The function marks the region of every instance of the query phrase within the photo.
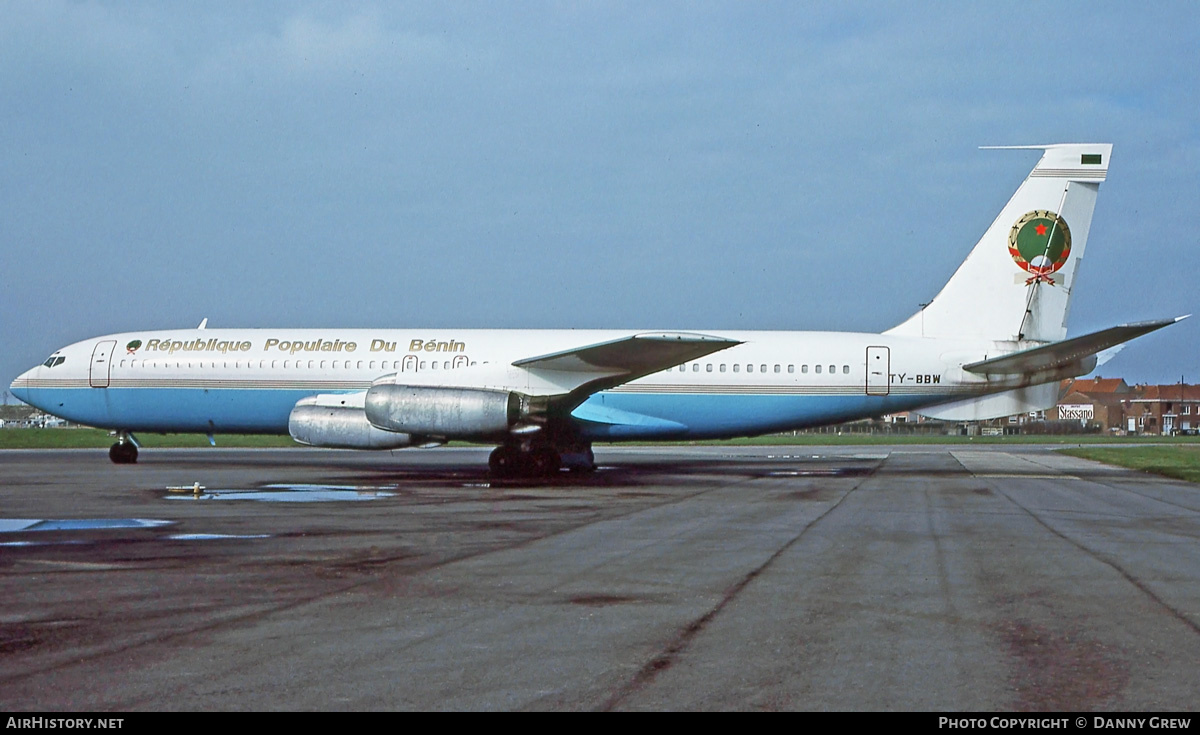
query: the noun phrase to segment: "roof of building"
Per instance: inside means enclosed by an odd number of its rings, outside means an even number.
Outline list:
[[[1076,391],[1071,391],[1059,400],[1059,405],[1092,405],[1097,402],[1096,398]]]
[[[1077,379],[1073,381],[1064,381],[1070,384],[1064,388],[1068,391],[1089,394],[1101,394],[1128,393],[1131,389],[1122,378],[1106,378],[1099,377],[1084,379]]]
[[[1133,400],[1142,402],[1200,401],[1200,385],[1173,384],[1155,385],[1135,386],[1136,395],[1126,397],[1127,400]]]

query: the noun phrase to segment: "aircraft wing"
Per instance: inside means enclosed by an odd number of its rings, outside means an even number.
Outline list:
[[[677,332],[635,334],[621,339],[588,345],[564,351],[518,360],[512,363],[516,367],[534,371],[553,371],[572,375],[574,386],[566,403],[576,405],[589,395],[739,344],[736,340],[705,334]]]
[[[1188,317],[1182,316],[1176,318],[1135,323],[1113,327],[1089,334],[965,365],[963,370],[982,375],[1003,375],[1026,374],[1061,368],[1138,337],[1176,323]]]
[[[741,342],[715,336],[690,333],[643,333],[616,340],[594,344],[559,352],[515,361],[512,365],[529,369],[624,375],[629,380],[663,370],[736,345]]]

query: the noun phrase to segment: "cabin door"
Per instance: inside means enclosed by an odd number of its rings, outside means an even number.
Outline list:
[[[90,365],[89,380],[91,387],[104,388],[109,387],[112,356],[117,341],[103,341],[98,343],[94,349]]]
[[[869,346],[866,350],[866,381],[865,390],[867,395],[887,396],[890,391],[890,349],[885,346]]]

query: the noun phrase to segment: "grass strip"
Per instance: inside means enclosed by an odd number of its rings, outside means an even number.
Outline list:
[[[108,448],[116,441],[106,430],[81,428],[75,429],[4,429],[0,430],[0,449]],[[148,434],[136,433],[137,440],[144,448],[185,448],[210,446],[207,437],[199,434]],[[216,435],[217,447],[251,447],[270,448],[299,446],[288,436],[252,435]]]
[[[1057,451],[1073,456],[1192,482],[1200,482],[1200,445],[1170,446],[1118,447],[1094,447],[1063,449]]]

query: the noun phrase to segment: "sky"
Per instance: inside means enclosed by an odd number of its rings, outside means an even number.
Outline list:
[[[110,332],[196,327],[357,327],[884,330],[902,321],[936,294],[1035,163],[1037,151],[978,151],[982,145],[1107,142],[1115,144],[1108,181],[1102,185],[1070,317],[1072,336],[1120,323],[1193,313],[1200,290],[1200,11],[1198,3],[398,2],[0,2],[0,380],[4,385],[62,345]],[[1200,382],[1199,317],[1135,341],[1098,372],[1136,382]]]

